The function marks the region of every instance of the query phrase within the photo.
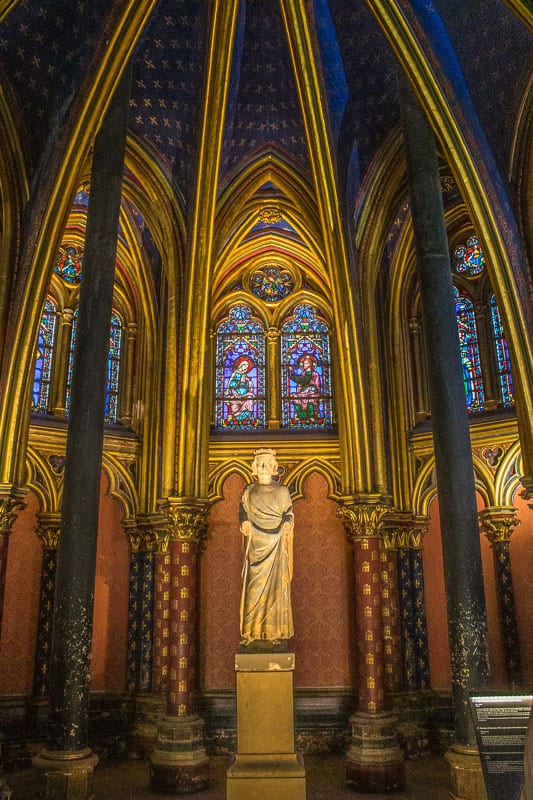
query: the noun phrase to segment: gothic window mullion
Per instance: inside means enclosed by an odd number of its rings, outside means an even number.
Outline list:
[[[53,391],[52,410],[54,415],[64,417],[66,414],[66,397],[68,373],[69,355],[70,351],[72,330],[72,324],[74,312],[71,308],[65,308],[61,314],[58,335],[58,339],[56,347],[57,355],[53,377]]]

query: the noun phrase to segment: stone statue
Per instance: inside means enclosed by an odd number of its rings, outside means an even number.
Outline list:
[[[294,517],[290,495],[287,487],[272,478],[279,475],[275,451],[269,448],[256,450],[251,472],[258,480],[246,487],[241,498],[240,511],[241,531],[245,538],[245,553],[242,574],[242,589],[240,611],[241,646],[247,646],[255,642],[272,643],[274,647],[278,647],[294,635],[290,588],[293,570],[293,529]]]

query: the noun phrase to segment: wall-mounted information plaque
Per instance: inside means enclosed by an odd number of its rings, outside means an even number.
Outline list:
[[[524,742],[533,699],[533,695],[511,694],[487,694],[482,695],[472,694],[470,700],[487,793],[488,800],[519,800],[523,779]]]

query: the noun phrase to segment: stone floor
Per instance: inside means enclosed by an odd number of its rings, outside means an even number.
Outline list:
[[[379,794],[365,795],[345,789],[344,760],[341,755],[315,755],[305,757],[307,784],[307,800],[380,800],[449,800],[450,796],[447,765],[443,758],[431,757],[406,762],[406,788],[404,792],[385,795]],[[156,795],[148,790],[148,764],[144,761],[130,760],[117,762],[104,761],[95,769],[95,791],[97,800],[165,800],[170,795]],[[42,800],[40,777],[34,768],[5,774],[5,778],[13,791],[12,800]],[[228,762],[226,757],[211,757],[210,762],[210,788],[196,794],[182,795],[178,797],[200,800],[226,800],[225,776]]]

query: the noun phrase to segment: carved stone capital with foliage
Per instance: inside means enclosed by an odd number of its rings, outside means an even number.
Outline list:
[[[169,497],[160,504],[160,510],[166,517],[168,521],[168,536],[172,540],[199,542],[205,538],[207,534],[208,524],[209,504],[206,500],[194,498]]]
[[[383,521],[390,510],[389,506],[383,502],[382,495],[366,495],[344,501],[337,510],[337,514],[342,520],[348,540],[352,542],[364,538],[378,538],[382,536]]]
[[[26,488],[16,487],[0,487],[0,534],[9,534],[18,513],[26,507],[25,497],[27,492]]]
[[[502,542],[508,542],[515,527],[519,525],[520,521],[517,515],[517,509],[512,506],[493,506],[482,509],[478,515],[481,533],[484,533],[491,544]]]
[[[61,515],[58,513],[42,513],[37,516],[37,522],[36,533],[42,544],[44,549],[50,550],[57,549],[59,542],[61,530]]]

